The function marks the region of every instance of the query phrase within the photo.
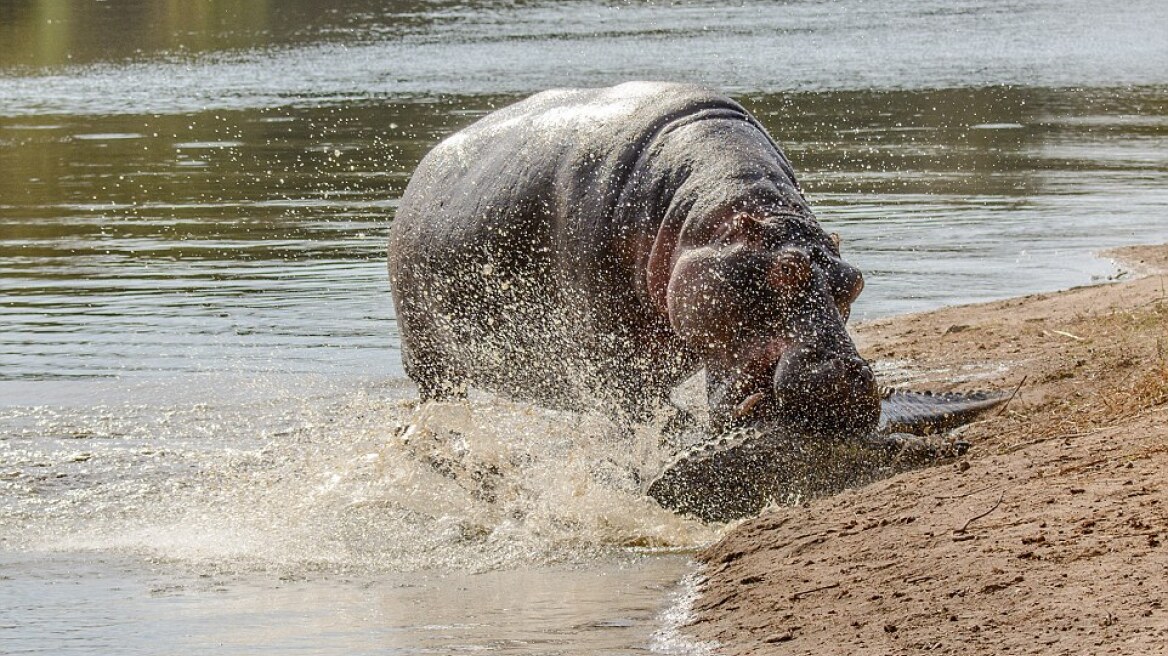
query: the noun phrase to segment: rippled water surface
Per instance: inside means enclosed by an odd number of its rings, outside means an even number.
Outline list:
[[[413,166],[436,140],[512,96],[444,96],[410,100],[356,100],[318,105],[154,115],[0,117],[0,230],[0,277],[4,282],[3,380],[151,376],[169,372],[266,371],[401,376],[382,250],[387,228]],[[1168,91],[1155,88],[1050,90],[993,88],[954,90],[746,93],[739,96],[785,145],[825,225],[843,235],[848,256],[864,269],[869,283],[856,312],[863,318],[1090,282],[1113,271],[1090,254],[1118,244],[1165,239],[1168,169]]]
[[[1108,247],[1168,238],[1168,3],[1136,0],[1112,8],[1076,0],[738,3],[269,1],[168,3],[0,0],[0,456],[0,651],[18,653],[168,653],[176,649],[222,653],[627,653],[697,649],[660,633],[686,560],[675,555],[715,539],[719,530],[669,515],[640,496],[638,476],[651,476],[663,457],[652,426],[628,436],[604,421],[481,397],[466,406],[415,407],[402,371],[382,249],[396,206],[415,164],[436,141],[493,109],[544,88],[649,79],[691,80],[726,89],[757,115],[786,149],[824,225],[843,236],[845,254],[864,270],[868,284],[855,313],[860,319],[1101,281],[1122,272],[1092,254]]]

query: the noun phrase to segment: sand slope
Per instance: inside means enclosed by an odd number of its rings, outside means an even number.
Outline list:
[[[795,508],[777,508],[746,522],[701,554],[706,577],[689,632],[698,638],[718,640],[726,654],[893,654],[921,652],[975,654],[1168,653],[1168,279],[1168,246],[1128,248],[1115,254],[1148,276],[1129,281],[891,319],[859,327],[861,350],[889,374],[913,386],[939,389],[1013,386],[1026,381],[1005,411],[967,428],[962,435],[975,446],[962,460],[902,475]]]

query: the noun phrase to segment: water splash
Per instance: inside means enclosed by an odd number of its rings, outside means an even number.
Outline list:
[[[671,550],[698,546],[716,538],[717,529],[678,517],[646,498],[640,490],[668,455],[653,427],[622,430],[602,417],[554,411],[487,397],[464,403],[418,405],[402,398],[386,398],[378,388],[358,388],[300,397],[293,388],[265,400],[167,405],[31,406],[4,409],[0,417],[0,534],[6,547],[33,550],[113,550],[228,570],[271,569],[293,574],[308,571],[410,571],[436,568],[475,571],[589,559],[630,548]]]

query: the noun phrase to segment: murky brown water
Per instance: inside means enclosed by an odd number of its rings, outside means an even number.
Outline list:
[[[675,518],[641,498],[626,473],[651,470],[659,458],[651,428],[628,443],[600,421],[489,400],[416,414],[402,372],[383,260],[385,233],[414,164],[437,140],[493,108],[543,88],[648,79],[695,80],[726,89],[752,109],[786,148],[823,222],[839,233],[869,282],[855,313],[860,319],[1104,280],[1117,270],[1091,254],[1109,246],[1168,238],[1168,4],[1145,0],[1105,9],[1085,2],[724,3],[295,1],[234,3],[0,1],[0,452],[0,651],[97,653],[216,649],[216,653],[449,653],[483,648],[511,654],[687,651],[685,644],[652,638],[685,559],[659,554],[706,543],[717,531]],[[404,444],[394,429],[413,419],[430,423],[434,440]],[[454,477],[434,473],[434,448],[463,467]],[[485,491],[481,472],[503,472]]]

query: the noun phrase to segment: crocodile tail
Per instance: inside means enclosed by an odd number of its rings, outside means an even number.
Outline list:
[[[881,403],[881,417],[878,431],[882,433],[908,433],[918,435],[940,434],[972,421],[980,414],[1003,404],[1013,398],[1013,390],[938,393],[894,390],[887,390]]]

